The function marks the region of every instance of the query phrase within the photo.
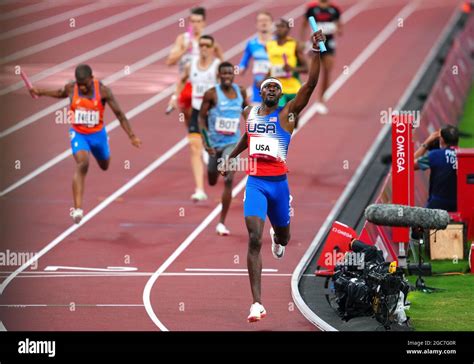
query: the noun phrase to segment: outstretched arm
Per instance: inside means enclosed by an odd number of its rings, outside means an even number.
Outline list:
[[[133,132],[129,122],[125,114],[120,107],[113,94],[110,88],[106,86],[102,85],[101,90],[102,97],[105,98],[106,101],[119,121],[121,126],[128,136],[132,144],[136,147],[140,147],[141,141]]]
[[[74,82],[69,82],[71,83],[66,84],[63,88],[55,90],[51,90],[41,89],[34,87],[33,88],[29,90],[32,95],[41,96],[47,96],[57,98],[67,98],[72,92],[74,86]]]
[[[308,80],[302,85],[294,99],[287,103],[283,110],[281,112],[281,119],[283,122],[283,128],[291,133],[294,128],[294,121],[302,110],[306,107],[317,84],[319,75],[320,68],[319,41],[325,41],[325,36],[323,35],[321,29],[317,32],[313,33],[312,37],[313,49],[310,53],[310,58],[311,58],[308,75]]]

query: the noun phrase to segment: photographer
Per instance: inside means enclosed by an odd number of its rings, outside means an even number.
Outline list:
[[[415,170],[423,170],[430,169],[429,196],[426,208],[441,209],[452,212],[457,211],[457,162],[456,151],[459,139],[459,133],[456,127],[448,125],[440,130],[432,133],[418,149],[415,153]],[[439,148],[434,149],[437,143],[439,143]]]

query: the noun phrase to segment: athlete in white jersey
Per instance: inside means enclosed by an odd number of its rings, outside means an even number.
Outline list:
[[[179,94],[188,80],[192,86],[192,111],[190,120],[187,124],[188,128],[188,133],[191,155],[191,164],[196,187],[195,192],[190,198],[194,201],[201,201],[208,198],[204,191],[204,168],[201,156],[203,151],[203,146],[198,121],[199,110],[201,106],[204,94],[209,89],[213,87],[217,84],[217,77],[218,65],[222,61],[214,56],[214,40],[212,36],[204,35],[199,38],[199,57],[193,60],[185,66],[182,77],[177,86],[176,94]]]
[[[193,58],[198,58],[199,52],[199,47],[198,42],[201,35],[203,34],[205,26],[206,10],[202,7],[196,7],[191,10],[189,21],[189,26],[187,31],[178,35],[167,59],[165,63],[169,66],[178,64],[179,70],[179,80],[184,72],[185,65],[190,63]],[[176,108],[180,109],[184,116],[187,125],[191,116],[191,84],[188,82],[179,94],[174,94],[169,101],[166,113],[168,114]],[[214,51],[217,58],[222,58],[222,51],[219,45],[215,43]]]

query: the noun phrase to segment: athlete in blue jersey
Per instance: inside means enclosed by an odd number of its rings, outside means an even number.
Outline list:
[[[263,81],[260,89],[262,100],[260,106],[246,107],[243,114],[246,121],[246,131],[230,155],[227,168],[240,153],[248,148],[250,164],[256,164],[256,169],[248,171],[249,176],[247,182],[244,200],[244,217],[249,236],[249,241],[247,257],[247,264],[253,300],[247,322],[256,322],[265,317],[266,311],[262,304],[261,297],[261,282],[262,260],[261,250],[263,229],[267,215],[272,226],[270,233],[272,244],[272,255],[278,259],[282,258],[290,238],[290,195],[287,178],[287,168],[286,163],[288,148],[297,117],[307,105],[317,84],[320,70],[319,42],[326,39],[320,30],[312,35],[313,48],[310,56],[311,60],[308,75],[308,80],[301,86],[294,99],[290,100],[283,108],[278,105],[280,99],[285,91],[280,80],[273,78],[269,78]]]
[[[234,66],[228,62],[222,62],[218,68],[218,75],[220,80],[220,84],[210,89],[204,94],[199,116],[199,124],[204,141],[205,148],[209,154],[208,171],[208,183],[212,186],[216,184],[219,175],[218,167],[229,155],[239,140],[241,135],[240,130],[240,119],[243,109],[246,105],[246,93],[245,89],[233,83],[234,79]],[[232,189],[234,172],[230,172],[224,178],[224,190],[222,196],[222,209],[219,222],[216,228],[217,235],[229,235],[230,233],[225,224],[225,219],[230,206],[232,195]]]
[[[253,82],[252,103],[257,104],[261,103],[260,89],[260,85],[262,81],[267,75],[269,71],[269,66],[270,66],[266,50],[266,43],[272,39],[272,24],[273,20],[272,16],[269,12],[263,11],[257,14],[257,36],[249,40],[247,44],[243,55],[239,65],[239,69],[244,75],[249,66],[250,60],[253,59],[252,73],[253,75]]]

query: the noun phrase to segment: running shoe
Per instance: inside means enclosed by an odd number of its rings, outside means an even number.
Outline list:
[[[75,208],[71,210],[70,215],[72,218],[74,222],[74,223],[79,224],[81,221],[83,217],[83,210],[78,208]]]
[[[270,234],[272,242],[272,246],[271,248],[273,256],[277,259],[281,259],[284,255],[285,251],[285,246],[275,243],[274,238],[275,233],[273,228],[270,229]]]
[[[200,190],[196,190],[196,191],[192,196],[191,194],[191,199],[195,202],[207,200],[208,197],[204,191]]]
[[[227,236],[231,233],[230,232],[223,223],[219,223],[216,227],[216,233],[220,236]]]
[[[256,302],[257,303],[252,304],[250,308],[250,313],[247,319],[249,323],[260,321],[261,319],[265,318],[266,315],[266,311],[264,307],[260,303]]]

